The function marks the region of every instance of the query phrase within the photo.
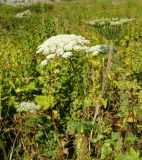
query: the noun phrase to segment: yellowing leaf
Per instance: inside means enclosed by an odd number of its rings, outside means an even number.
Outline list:
[[[137,120],[132,117],[128,117],[127,122],[134,123],[132,122],[137,122],[135,121]]]
[[[14,91],[17,93],[21,92],[21,90],[22,89],[18,88]]]
[[[54,69],[53,72],[54,73],[56,74],[60,72],[60,70],[58,69]]]
[[[52,110],[52,112],[54,116],[54,118],[59,118],[59,114],[58,110]]]
[[[101,101],[104,107],[105,109],[107,105],[107,99],[103,99],[102,97]]]
[[[108,77],[109,78],[107,79],[112,80],[111,74],[109,72]]]
[[[37,104],[41,106],[45,109],[46,109],[53,106],[55,103],[55,99],[53,95],[46,95],[48,96],[42,95],[38,95],[40,96],[36,96],[35,100]]]

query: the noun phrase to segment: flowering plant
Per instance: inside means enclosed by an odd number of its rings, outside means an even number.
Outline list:
[[[110,45],[96,45],[91,47],[90,47],[86,49],[86,52],[91,52],[93,56],[94,54],[94,56],[100,53],[109,53],[110,46],[112,48],[112,52],[117,52],[117,48],[114,47]]]
[[[108,18],[104,19],[98,19],[94,21],[86,22],[90,25],[104,38],[108,41],[110,45],[94,46],[88,49],[90,50],[87,51],[93,52],[94,55],[98,54],[99,51],[100,53],[102,49],[105,53],[106,51],[110,54],[108,54],[108,59],[106,69],[104,74],[103,75],[101,90],[99,97],[100,99],[105,97],[104,96],[106,91],[106,85],[108,82],[108,77],[111,70],[112,57],[112,53],[115,51],[118,51],[111,45],[113,45],[113,41],[119,37],[121,35],[123,35],[123,26],[129,22],[133,21],[135,19],[123,18],[121,19],[117,18],[113,18],[111,19]],[[101,100],[99,100],[95,110],[93,118],[93,122],[92,123],[94,124],[99,113],[100,107],[101,109],[102,104]],[[93,128],[90,134],[90,139],[92,139],[93,132]]]
[[[35,103],[29,102],[21,102],[20,104],[16,106],[17,112],[20,112],[18,113],[23,112],[28,112],[32,113],[35,112],[35,111],[40,109],[40,106],[36,105]]]
[[[75,34],[67,35],[69,34],[65,34],[63,35],[59,35],[51,37],[48,39],[42,44],[37,48],[37,54],[40,53],[46,55],[46,58],[42,61],[40,65],[42,66],[47,65],[48,62],[58,57],[67,58],[71,58],[69,57],[73,56],[73,52],[84,51],[82,52],[90,53],[94,56],[100,53],[108,53],[109,51],[110,45],[101,45],[91,46],[93,47],[88,46],[90,43],[90,41],[85,38],[81,36],[73,35]],[[115,52],[118,50],[112,46],[113,52]]]
[[[123,30],[123,26],[135,20],[133,17],[132,19],[126,18],[120,18],[122,19],[116,18],[108,18],[104,19],[98,19],[91,21],[87,22],[87,24],[88,24],[94,28],[95,28],[96,31],[102,36],[108,40],[114,40],[121,34]]]
[[[40,53],[47,55],[45,61],[44,59],[41,63],[41,65],[46,65],[48,62],[49,61],[56,58],[57,57],[61,56],[63,58],[67,58],[72,56],[73,55],[73,51],[81,51],[86,49],[88,44],[91,43],[87,39],[81,36],[74,35],[74,34],[69,35],[67,34],[63,34],[65,35],[61,35],[53,36],[51,37],[47,40],[41,45],[37,48],[37,54]]]

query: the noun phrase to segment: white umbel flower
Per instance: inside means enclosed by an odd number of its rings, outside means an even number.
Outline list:
[[[123,27],[129,23],[134,21],[136,19],[131,18],[133,19],[125,18],[108,18],[104,19],[95,19],[97,20],[87,22],[88,24],[94,28],[96,32],[98,32],[101,36],[110,41],[110,40],[114,40],[121,36],[122,36],[123,32],[124,27],[123,29]]]
[[[72,56],[72,52],[66,52],[61,56],[64,58],[70,58]]]
[[[47,55],[45,59],[41,62],[40,66],[44,66],[47,65],[48,62],[56,58],[57,57],[61,56],[63,58],[68,58],[72,56],[73,55],[73,51],[85,51],[85,50],[90,42],[85,38],[81,36],[78,36],[74,34],[62,34],[64,35],[59,35],[51,37],[47,40],[41,45],[37,48],[37,54],[40,53]]]
[[[32,102],[22,102],[17,106],[16,107],[17,112],[21,113],[22,112],[28,112],[32,113],[40,109],[40,106],[39,106]]]
[[[54,59],[56,55],[55,54],[51,54],[47,56],[46,59],[49,60]]]
[[[106,18],[104,19],[97,19],[92,21],[86,22],[89,24],[93,26],[98,25],[98,26],[107,25],[117,26],[118,25],[122,25],[126,24],[135,20],[134,18]]]
[[[93,54],[94,56],[100,53],[108,53],[111,46],[113,52],[117,52],[117,49],[115,47],[108,45],[95,45],[97,46],[88,47],[86,50],[86,52],[89,52]]]
[[[78,36],[74,34],[66,34],[62,35],[59,35],[51,37],[47,40],[41,45],[37,48],[37,53],[41,53],[47,56],[45,58],[41,63],[40,66],[44,66],[48,64],[49,61],[53,60],[58,57],[66,58],[70,58],[74,53],[74,51],[77,52],[83,51],[84,52],[93,54],[94,56],[100,53],[108,53],[110,48],[110,45],[98,45],[90,47],[89,48],[90,41],[85,38],[81,36]],[[111,45],[113,52],[116,52],[118,50],[112,46]]]
[[[59,35],[51,37],[47,40],[41,45],[37,48],[37,53],[48,54],[46,55],[52,54],[61,55],[65,53],[65,52],[72,51],[80,50],[84,49],[83,47],[90,43],[89,40],[85,39],[84,37],[75,35],[76,34],[65,34],[63,35]]]
[[[46,58],[45,60],[43,60],[40,64],[41,67],[47,65],[48,61]]]

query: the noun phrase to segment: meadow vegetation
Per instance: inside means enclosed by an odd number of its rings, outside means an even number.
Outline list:
[[[142,60],[142,0],[126,0],[122,1],[114,0],[77,0],[75,1],[67,1],[60,3],[47,4],[39,3],[28,6],[0,4],[0,159],[3,160],[142,160]],[[111,61],[108,61],[108,54],[99,54],[95,56],[83,53],[83,51],[75,52],[74,57],[62,59],[57,59],[48,63],[45,67],[40,67],[40,63],[44,59],[44,55],[40,54],[36,54],[38,46],[42,44],[46,39],[59,34],[74,34],[82,36],[91,41],[91,46],[101,44],[112,44],[118,49],[117,53],[112,54]],[[103,34],[99,34],[96,30],[85,22],[103,18],[136,18],[131,23],[125,26],[119,36],[110,42]],[[34,112],[18,112],[16,107],[22,103],[35,104],[41,108]],[[20,18],[13,17],[18,13],[28,9],[31,11],[31,16]],[[105,87],[103,84],[104,76],[106,76],[106,69],[109,64],[109,71],[105,80]],[[94,116],[99,103],[101,104],[98,113]],[[103,94],[100,93],[104,87]]]

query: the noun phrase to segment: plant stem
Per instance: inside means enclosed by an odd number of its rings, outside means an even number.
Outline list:
[[[8,160],[8,159],[4,145],[4,144],[1,143],[0,146],[1,150],[2,149],[4,156],[4,160]]]
[[[19,131],[16,135],[12,148],[12,150],[9,156],[9,160],[12,160],[12,156],[13,156],[14,149],[18,135],[19,135]]]
[[[111,44],[113,43],[110,43],[109,53],[108,54],[108,58],[106,70],[104,75],[103,76],[102,86],[101,91],[99,96],[99,100],[97,105],[96,108],[93,118],[92,124],[94,125],[97,117],[99,113],[100,109],[102,106],[101,100],[103,97],[106,90],[106,85],[108,80],[108,76],[110,72],[111,68],[112,57],[112,53],[113,49]],[[93,134],[93,130],[92,128],[90,135],[90,141],[92,138]],[[89,146],[89,151],[90,149],[90,144]]]
[[[105,73],[103,76],[102,87],[100,95],[100,96],[102,99],[105,92],[107,82],[109,73],[110,73],[111,68],[112,56],[112,52],[113,50],[112,45],[110,45],[108,57],[107,65]]]

